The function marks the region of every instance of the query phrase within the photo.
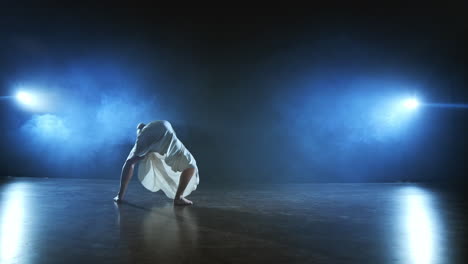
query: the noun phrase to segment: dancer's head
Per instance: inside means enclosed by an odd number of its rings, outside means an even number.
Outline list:
[[[141,130],[147,125],[143,123],[139,123],[137,126],[137,135],[140,135],[138,134],[142,131]]]
[[[137,131],[139,129],[143,129],[146,125],[147,124],[141,123],[140,122],[137,126]]]

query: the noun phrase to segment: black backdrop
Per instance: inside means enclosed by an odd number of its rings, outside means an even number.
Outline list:
[[[293,9],[151,9],[94,7],[87,8],[3,8],[0,20],[1,26],[0,79],[2,96],[12,95],[20,85],[38,85],[42,90],[59,94],[59,106],[53,113],[34,113],[19,107],[13,98],[2,98],[0,106],[2,135],[0,164],[2,176],[118,178],[122,164],[132,146],[136,123],[159,119],[170,120],[180,138],[197,159],[202,180],[209,182],[341,182],[418,180],[461,181],[466,173],[466,129],[468,109],[426,108],[404,133],[394,134],[359,116],[362,97],[369,102],[396,91],[410,87],[430,102],[468,103],[466,76],[467,20],[460,7],[431,9],[426,8],[374,9],[356,8],[326,9],[309,8]]]

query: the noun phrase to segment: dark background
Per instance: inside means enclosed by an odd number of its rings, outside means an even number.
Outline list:
[[[415,94],[428,103],[468,103],[466,38],[468,31],[468,23],[463,6],[444,7],[366,8],[356,6],[339,8],[211,9],[112,8],[103,6],[83,8],[2,8],[0,22],[0,72],[1,96],[12,96],[21,88],[46,94],[47,110],[38,112],[21,107],[13,98],[2,98],[0,102],[1,124],[1,176],[103,178],[119,179],[121,167],[134,142],[137,123],[160,119],[170,120],[181,139],[197,160],[201,182],[334,182],[463,181],[467,170],[467,133],[468,109],[424,106],[408,116],[394,115],[393,99]]]

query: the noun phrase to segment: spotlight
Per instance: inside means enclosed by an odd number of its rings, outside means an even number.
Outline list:
[[[417,108],[420,104],[420,102],[415,98],[410,98],[403,101],[403,106],[406,108],[411,110]]]
[[[29,93],[22,91],[21,91],[16,94],[16,99],[21,103],[25,105],[26,105],[30,106],[35,104],[34,96]]]

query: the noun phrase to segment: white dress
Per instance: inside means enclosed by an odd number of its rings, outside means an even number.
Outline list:
[[[146,156],[139,162],[138,175],[138,179],[146,189],[155,192],[162,190],[168,198],[174,199],[182,171],[190,167],[195,168],[195,172],[181,197],[187,196],[196,189],[199,183],[199,175],[196,161],[192,155],[177,137],[170,123],[165,120],[158,120],[150,123],[138,131],[136,142],[129,155],[130,158],[133,154],[140,157]]]

